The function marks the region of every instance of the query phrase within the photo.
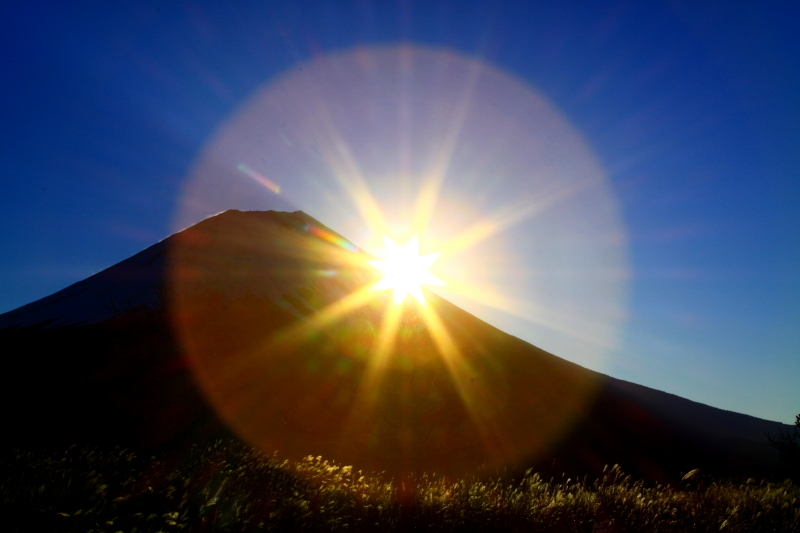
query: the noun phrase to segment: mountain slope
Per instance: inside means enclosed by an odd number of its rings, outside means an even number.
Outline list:
[[[228,211],[199,223],[91,277],[43,299],[0,316],[0,335],[7,372],[1,400],[14,407],[6,417],[8,444],[57,444],[85,441],[140,447],[169,446],[231,431],[265,451],[296,458],[311,454],[366,468],[401,474],[413,470],[436,470],[453,475],[509,467],[513,469],[529,466],[579,473],[600,471],[605,464],[620,463],[630,472],[662,482],[698,466],[721,471],[766,472],[775,459],[762,434],[787,426],[713,408],[587,370],[502,332],[433,294],[428,302],[443,327],[433,328],[423,312],[411,306],[399,313],[391,350],[383,350],[386,297],[377,292],[337,314],[329,311],[375,281],[373,270],[365,267],[366,254],[305,213],[246,212]]]
[[[182,242],[193,238],[206,239],[216,231],[234,233],[241,232],[241,221],[258,222],[261,227],[270,227],[274,225],[301,232],[322,228],[325,233],[339,239],[345,240],[305,213],[250,212],[245,219],[239,211],[229,211],[210,218],[189,229],[174,235],[104,270],[51,295],[0,315],[0,330],[34,326],[54,327],[97,323],[127,312],[134,308],[161,309],[169,298],[168,291],[170,253],[174,252],[176,248],[185,249]],[[286,279],[274,280],[269,283],[263,283],[258,287],[267,296],[280,299],[281,285],[286,289]],[[292,306],[283,301],[278,304],[288,309]],[[230,293],[233,287],[218,287]],[[280,265],[285,269],[291,269],[291,265]],[[244,235],[239,235],[240,240],[245,240]],[[276,257],[285,257],[284,253]]]

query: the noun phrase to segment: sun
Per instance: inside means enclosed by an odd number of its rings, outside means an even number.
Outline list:
[[[420,256],[418,239],[414,236],[402,247],[398,245],[389,237],[384,237],[385,250],[387,258],[382,260],[369,261],[369,264],[386,274],[384,278],[372,287],[373,290],[393,290],[393,301],[398,305],[402,303],[410,293],[420,304],[425,305],[425,300],[421,289],[423,285],[444,286],[444,282],[429,272],[429,268],[439,259],[439,253],[432,253]]]

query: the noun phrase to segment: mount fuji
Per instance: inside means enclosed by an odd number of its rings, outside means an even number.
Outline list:
[[[464,364],[458,372],[439,353],[426,324],[413,310],[402,312],[394,350],[380,368],[370,358],[379,337],[385,301],[381,296],[326,321],[315,320],[338,302],[376,281],[374,271],[361,267],[369,257],[349,241],[304,213],[226,211],[173,235],[131,257],[65,289],[0,316],[6,447],[50,447],[82,442],[142,449],[176,449],[202,438],[236,438],[292,458],[316,454],[346,464],[389,472],[431,470],[453,475],[488,468],[535,468],[556,473],[598,473],[607,464],[620,464],[626,472],[659,481],[672,481],[694,468],[734,475],[765,474],[777,465],[777,455],[763,436],[790,426],[712,407],[586,369],[501,331],[432,293],[427,297]]]

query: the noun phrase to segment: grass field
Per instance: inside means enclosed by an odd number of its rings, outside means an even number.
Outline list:
[[[5,532],[105,532],[109,533],[247,531],[455,531],[596,532],[800,532],[800,487],[787,482],[777,484],[752,480],[742,483],[716,481],[696,476],[680,487],[647,486],[624,475],[618,468],[609,468],[602,479],[592,481],[564,479],[546,480],[531,472],[519,480],[451,480],[424,474],[399,481],[385,479],[378,474],[368,474],[312,457],[293,463],[257,453],[239,443],[221,442],[190,449],[179,462],[125,451],[73,447],[59,453],[15,451],[0,463],[3,473],[0,494]]]

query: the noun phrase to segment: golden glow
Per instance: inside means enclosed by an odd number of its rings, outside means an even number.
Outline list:
[[[424,296],[421,289],[423,285],[432,285],[443,286],[444,282],[432,274],[427,270],[438,260],[439,254],[433,253],[419,256],[419,240],[415,237],[411,239],[402,247],[398,246],[391,238],[385,236],[384,241],[387,258],[383,260],[370,261],[369,264],[383,272],[386,276],[379,282],[373,286],[373,290],[393,290],[393,297],[395,304],[401,304],[410,293],[421,304],[425,304]]]
[[[231,186],[230,178],[247,177],[264,188],[267,207],[296,205],[342,234],[309,224],[298,234],[258,222],[249,235],[231,234],[224,239],[186,240],[185,262],[176,262],[176,321],[199,381],[222,418],[241,436],[266,452],[307,453],[393,473],[413,469],[456,473],[482,464],[504,466],[537,456],[566,431],[592,391],[542,352],[473,319],[469,313],[528,321],[559,354],[600,354],[615,346],[616,325],[624,319],[625,235],[603,173],[581,136],[546,100],[516,80],[477,61],[447,52],[402,46],[351,51],[322,57],[268,85],[221,130],[198,164],[182,204],[181,226],[232,205],[253,206],[250,187]],[[197,286],[242,287],[250,280],[263,285],[269,305],[219,305],[210,297],[202,313],[193,305]],[[263,337],[237,338],[246,320],[264,324]],[[220,162],[232,162],[238,172],[220,172]],[[441,286],[441,292],[425,294],[422,285]],[[231,321],[220,325],[209,318],[220,315]]]

